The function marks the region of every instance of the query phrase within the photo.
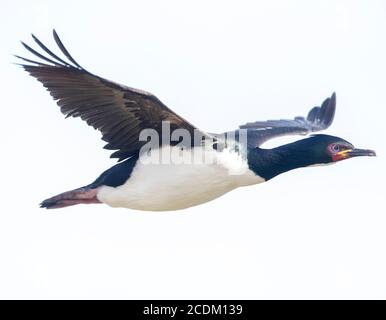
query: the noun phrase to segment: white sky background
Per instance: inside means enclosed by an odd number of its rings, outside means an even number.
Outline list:
[[[384,1],[305,1],[292,1],[0,1],[1,41],[0,56],[2,167],[0,226],[0,298],[386,298],[386,242],[385,181],[386,49],[386,5]],[[17,61],[10,54],[28,55],[18,40],[32,43],[29,33],[34,32],[48,47],[54,47],[51,31],[55,27],[67,48],[80,64],[100,76],[154,93],[169,106],[200,128],[213,132],[233,129],[247,121],[283,118],[306,114],[309,108],[320,103],[335,90],[338,100],[335,122],[327,133],[340,136],[359,147],[376,149],[378,158],[356,158],[333,166],[301,169],[284,174],[265,184],[236,190],[215,201],[179,212],[163,213],[146,213],[122,209],[112,209],[104,205],[76,206],[54,211],[39,210],[38,203],[47,197],[91,182],[104,170],[115,163],[104,149],[99,133],[77,119],[64,120],[55,103],[39,83],[10,62]]]

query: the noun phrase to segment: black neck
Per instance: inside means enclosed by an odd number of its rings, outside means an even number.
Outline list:
[[[272,149],[263,149],[257,148],[248,150],[248,162],[250,169],[254,171],[258,175],[262,177],[266,180],[268,180],[282,173],[298,168],[304,167],[315,164],[315,160],[311,155],[308,149],[302,147],[302,144],[298,141],[293,143],[288,144]]]

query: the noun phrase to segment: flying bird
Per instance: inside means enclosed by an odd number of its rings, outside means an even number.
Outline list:
[[[153,94],[116,83],[92,74],[77,63],[64,46],[54,29],[53,37],[61,52],[61,56],[48,49],[37,37],[31,35],[41,52],[22,42],[23,46],[34,55],[38,61],[16,56],[24,61],[20,65],[32,76],[39,80],[52,96],[66,117],[79,117],[102,134],[102,139],[107,142],[106,149],[115,150],[110,157],[118,159],[118,163],[105,171],[94,181],[86,186],[62,193],[43,201],[39,206],[49,209],[59,208],[80,204],[104,203],[112,207],[123,207],[140,210],[163,211],[183,209],[210,201],[236,188],[265,182],[280,174],[297,168],[334,163],[357,156],[375,156],[375,151],[356,148],[346,140],[335,136],[312,133],[329,128],[334,118],[336,106],[335,92],[319,106],[313,107],[306,117],[296,117],[290,120],[274,120],[250,122],[234,130],[221,134],[210,133],[200,130],[165,105]],[[310,135],[303,139],[271,149],[262,148],[262,143],[283,135]]]

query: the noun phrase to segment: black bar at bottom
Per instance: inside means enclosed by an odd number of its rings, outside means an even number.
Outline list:
[[[145,300],[56,300],[45,301],[41,300],[32,301],[28,300],[18,301],[0,301],[0,309],[2,314],[9,314],[13,317],[23,316],[54,319],[58,317],[71,320],[75,317],[94,317],[110,319],[210,319],[257,319],[263,317],[286,319],[292,317],[312,319],[316,317],[328,319],[332,317],[346,317],[352,315],[368,318],[374,315],[374,319],[384,317],[383,313],[386,305],[385,301],[317,301],[313,300],[305,301],[296,300],[292,301],[281,300],[277,301],[265,300]]]

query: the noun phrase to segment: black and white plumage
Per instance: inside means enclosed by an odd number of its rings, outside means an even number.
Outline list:
[[[118,84],[90,73],[74,60],[62,43],[55,31],[53,31],[54,40],[64,57],[59,57],[32,34],[33,39],[43,52],[43,54],[23,43],[24,47],[43,62],[16,56],[24,61],[22,67],[45,86],[59,106],[62,113],[68,117],[79,117],[93,127],[102,133],[102,139],[107,142],[106,149],[115,150],[111,157],[116,158],[121,162],[104,172],[92,183],[84,187],[63,193],[42,202],[41,206],[47,208],[57,208],[82,203],[105,203],[112,206],[119,206],[142,210],[175,210],[192,206],[212,200],[237,187],[264,182],[283,172],[296,168],[317,164],[334,162],[354,156],[365,155],[375,155],[374,151],[356,149],[348,142],[338,137],[318,135],[273,149],[260,149],[261,145],[268,140],[279,136],[298,134],[303,135],[327,129],[333,121],[336,105],[335,93],[319,106],[312,108],[306,118],[297,117],[292,120],[275,120],[251,122],[241,126],[238,130],[228,132],[224,135],[207,133],[200,130],[167,107],[155,96],[147,92]],[[186,162],[167,162],[155,163],[147,160],[156,154],[161,154],[166,151],[173,157],[181,158],[203,156],[210,159],[207,163]],[[146,153],[139,152],[147,143],[139,138],[144,129],[151,129],[160,136],[158,147]],[[179,128],[190,134],[188,139],[170,139]],[[224,137],[233,135],[235,139],[233,144],[224,143]],[[162,124],[166,122],[170,125],[167,134]],[[246,140],[237,139],[246,132]],[[205,139],[212,140],[212,144],[205,143]],[[164,138],[165,133],[169,139]]]

